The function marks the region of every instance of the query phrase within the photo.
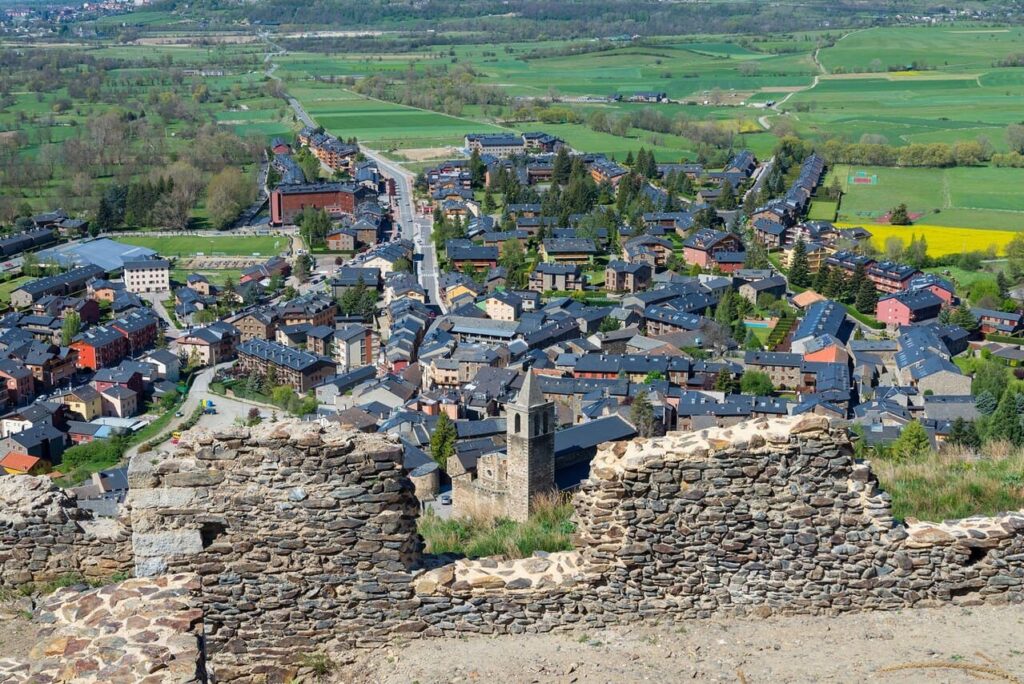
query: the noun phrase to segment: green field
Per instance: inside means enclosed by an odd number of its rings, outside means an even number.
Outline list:
[[[277,255],[289,249],[290,243],[287,237],[276,236],[235,236],[213,237],[179,236],[164,237],[160,236],[134,236],[127,234],[117,236],[118,241],[155,250],[162,256],[193,256],[201,253],[208,256],[261,256],[268,257]]]
[[[336,85],[306,84],[301,86],[290,88],[289,92],[302,102],[308,113],[329,132],[343,139],[354,137],[370,146],[381,149],[422,148],[449,145],[461,146],[465,134],[471,132],[499,132],[506,130],[497,126],[392,103],[366,98]]]
[[[838,177],[844,189],[838,221],[852,223],[860,222],[869,227],[893,207],[904,202],[912,214],[922,214],[918,222],[931,225],[998,230],[1024,230],[1024,197],[1019,190],[1024,184],[1024,169],[984,167],[967,167],[942,169],[914,168],[853,167],[837,164],[829,176]],[[878,175],[877,185],[849,184],[848,179],[851,171]]]
[[[205,276],[212,283],[219,286],[223,286],[226,281],[230,278],[236,285],[239,281],[241,276],[241,270],[237,269],[198,270],[176,269],[171,269],[170,274],[171,279],[179,283],[184,284],[188,276],[192,274],[197,274]]]
[[[891,144],[950,142],[984,136],[997,151],[1006,151],[1005,126],[1019,121],[1024,98],[1024,74],[1019,68],[994,66],[997,60],[1022,51],[1024,32],[1018,27],[985,29],[969,24],[938,27],[889,27],[855,31],[819,53],[819,60],[827,73],[815,87],[793,95],[784,106],[789,112],[797,112],[796,129],[812,137],[839,135],[856,143],[863,134],[881,135]]]

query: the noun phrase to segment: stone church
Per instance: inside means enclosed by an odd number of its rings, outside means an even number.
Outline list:
[[[525,521],[531,513],[537,496],[555,490],[555,456],[554,437],[556,420],[554,403],[545,399],[540,388],[540,382],[532,373],[528,372],[516,400],[506,406],[506,453],[496,452],[480,456],[475,471],[448,472],[452,476],[453,514],[457,517],[488,515]]]

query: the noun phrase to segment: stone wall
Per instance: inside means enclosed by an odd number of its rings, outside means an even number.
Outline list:
[[[0,682],[81,682],[149,684],[194,684],[207,681],[202,638],[202,615],[197,599],[199,584],[194,574],[143,579],[134,579],[92,590],[82,587],[61,589],[43,600],[36,613],[35,622],[38,627],[38,640],[26,658],[0,660]]]
[[[129,468],[130,498],[137,575],[144,576],[187,571],[200,575],[207,640],[220,679],[259,679],[263,672],[252,669],[253,662],[282,664],[332,639],[368,645],[384,643],[420,605],[411,592],[412,571],[421,561],[422,541],[415,529],[419,507],[410,481],[402,474],[402,445],[383,437],[323,428],[317,423],[279,423],[214,433],[200,430],[184,434],[174,453],[134,458]]]
[[[608,445],[594,459],[591,477],[575,496],[578,550],[512,561],[485,559],[441,565],[424,553],[415,526],[418,507],[410,481],[401,473],[401,446],[384,436],[352,433],[314,423],[280,423],[213,433],[198,430],[185,435],[175,453],[134,458],[129,471],[134,552],[139,576],[185,571],[199,574],[211,664],[220,680],[255,681],[288,673],[299,655],[321,648],[380,645],[398,636],[538,632],[577,626],[591,628],[653,616],[681,619],[725,615],[835,612],[938,604],[1019,603],[1024,599],[1024,515],[1018,513],[939,524],[893,525],[888,496],[879,490],[867,464],[855,463],[845,433],[821,417],[809,416]]]
[[[31,583],[46,583],[64,575],[73,574],[96,580],[131,571],[133,564],[131,551],[130,528],[127,519],[94,518],[90,513],[77,508],[73,495],[55,486],[48,477],[9,476],[0,479],[0,588],[15,588]]]

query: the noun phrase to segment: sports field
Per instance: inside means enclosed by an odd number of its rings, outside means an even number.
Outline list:
[[[286,237],[276,236],[234,236],[214,237],[180,236],[134,236],[127,234],[116,237],[118,241],[155,250],[162,256],[189,256],[201,253],[208,256],[274,256],[289,249],[289,241]]]
[[[831,182],[831,177],[838,177],[844,189],[838,221],[872,226],[897,204],[905,203],[910,214],[920,214],[919,223],[940,226],[976,229],[1013,231],[1024,230],[1024,195],[1019,190],[1024,187],[1024,169],[984,167],[968,167],[943,169],[917,168],[852,167],[838,164],[831,172],[826,184]],[[850,183],[850,176],[862,172],[878,177],[877,184]]]

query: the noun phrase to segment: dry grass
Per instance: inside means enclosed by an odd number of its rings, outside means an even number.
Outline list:
[[[419,531],[426,541],[426,550],[430,553],[456,553],[472,558],[488,556],[504,556],[510,558],[528,557],[535,551],[559,551],[572,549],[571,536],[575,528],[571,521],[572,507],[568,497],[554,493],[537,498],[535,512],[527,522],[519,523],[498,516],[495,507],[485,504],[469,507],[465,518],[444,520],[430,513],[420,518]]]
[[[919,459],[902,462],[881,458],[872,459],[872,466],[884,489],[892,495],[894,516],[902,519],[912,517],[928,520],[954,519],[983,514],[989,515],[1024,508],[1024,449],[1014,447],[1008,443],[994,442],[984,446],[979,452],[958,448],[947,448],[938,453],[931,453]]]

